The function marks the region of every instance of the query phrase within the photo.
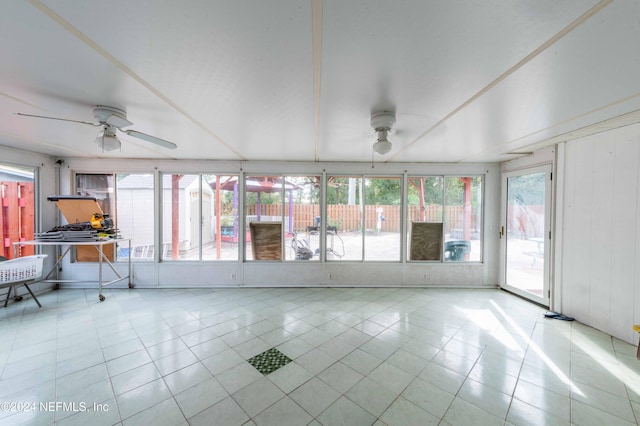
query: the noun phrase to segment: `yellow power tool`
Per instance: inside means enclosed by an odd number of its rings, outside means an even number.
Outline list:
[[[106,215],[108,214],[94,213],[91,218],[90,222],[92,229],[106,230],[110,230],[113,226],[113,220]]]

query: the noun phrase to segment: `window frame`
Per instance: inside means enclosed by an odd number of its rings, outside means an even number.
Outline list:
[[[485,194],[485,175],[481,173],[432,173],[430,174],[414,174],[408,175],[407,180],[405,201],[407,206],[407,212],[405,216],[407,227],[406,261],[412,263],[433,263],[456,264],[484,263],[484,232],[485,202],[484,198]],[[442,255],[440,260],[412,260],[409,252],[411,235],[409,235],[411,224],[414,220],[410,217],[412,204],[409,203],[410,189],[410,180],[413,178],[441,178],[442,186],[440,212],[441,217],[441,221],[429,221],[427,222],[443,223],[442,247],[441,248]],[[447,179],[454,179],[470,178],[472,186],[474,179],[478,179],[478,199],[475,201],[481,203],[476,208],[476,215],[479,215],[479,219],[476,219],[476,228],[478,232],[478,239],[471,237],[469,243],[470,245],[474,239],[478,241],[479,259],[449,260],[445,259],[445,249],[448,241],[459,240],[463,238],[450,238],[449,220],[450,212],[447,210],[452,207],[448,204],[447,191]],[[473,186],[470,198],[474,198]],[[461,207],[464,213],[464,202]],[[473,251],[473,244],[470,249]]]
[[[318,198],[320,219],[318,245],[321,251],[317,257],[321,264],[332,263],[380,263],[435,262],[451,264],[462,263],[484,263],[484,224],[486,209],[484,197],[486,192],[486,173],[476,169],[470,172],[448,173],[437,170],[433,173],[419,173],[395,170],[381,173],[369,173],[361,170],[355,173],[344,170],[301,171],[296,168],[285,172],[273,173],[268,168],[249,171],[210,171],[206,172],[161,171],[157,169],[151,173],[154,177],[154,185],[156,232],[154,244],[154,262],[172,262],[173,260],[162,256],[164,226],[165,217],[164,206],[166,196],[163,181],[167,176],[178,175],[192,175],[198,182],[198,193],[202,194],[205,179],[213,179],[217,176],[237,178],[238,186],[237,206],[234,211],[238,218],[237,254],[230,258],[217,258],[205,255],[206,249],[202,247],[202,222],[198,226],[198,253],[194,258],[175,260],[180,262],[234,262],[243,263],[253,261],[246,256],[251,244],[243,230],[248,227],[247,214],[247,180],[253,177],[266,176],[284,179],[306,177],[319,180],[320,193],[312,195]],[[411,204],[410,197],[413,190],[411,180],[422,177],[440,179],[442,188],[440,197],[441,221],[445,228],[443,243],[449,240],[449,229],[452,225],[447,223],[446,210],[451,208],[447,185],[447,179],[472,177],[472,203],[473,227],[478,229],[477,239],[473,248],[478,253],[474,258],[460,262],[445,261],[444,257],[439,261],[411,260],[409,249],[411,223],[413,219],[411,215],[415,201]],[[361,228],[367,224],[372,213],[365,211],[368,205],[367,181],[379,179],[397,179],[399,187],[399,254],[397,258],[389,259],[371,258],[368,254],[371,242],[363,231],[358,235],[359,245],[353,249],[360,252],[358,258],[340,258],[327,254],[327,248],[331,247],[331,233],[326,230],[338,218],[328,218],[331,181],[335,178],[347,179],[352,178],[356,179],[356,191],[355,204],[364,209],[359,220]],[[289,192],[284,188],[278,190],[279,198],[278,220],[283,222],[282,243],[283,252],[281,262],[293,263],[294,258],[286,252],[290,249],[285,217],[287,213]],[[124,175],[149,174],[143,170],[130,171],[121,169],[116,172],[96,173],[92,171],[80,170],[73,172],[72,182],[75,188],[77,174],[96,174],[111,175],[115,176],[114,202],[118,210],[118,176]],[[199,198],[197,211],[202,221],[203,207]],[[342,195],[345,201],[347,196],[347,185],[343,182]],[[295,192],[292,198],[297,201]]]
[[[241,175],[238,173],[228,173],[212,171],[210,172],[183,172],[170,171],[166,172],[159,172],[159,177],[160,185],[158,190],[160,195],[160,199],[159,203],[161,212],[159,220],[159,225],[160,229],[159,236],[159,247],[164,247],[165,241],[165,229],[172,230],[172,224],[165,221],[165,192],[171,188],[165,188],[165,177],[180,176],[184,177],[189,176],[194,178],[185,189],[197,182],[197,206],[195,210],[197,213],[197,231],[191,226],[190,231],[197,239],[197,257],[190,258],[176,259],[164,256],[164,249],[160,253],[159,262],[175,262],[179,263],[188,262],[238,262],[240,258],[238,252],[241,246],[240,241],[244,241],[244,237],[240,235],[233,238],[232,243],[238,243],[235,258],[230,259],[205,257],[205,253],[206,247],[203,246],[203,237],[204,221],[208,219],[203,216],[203,203],[205,188],[203,181],[207,178],[223,177],[232,180],[234,177],[237,184],[238,192],[237,199],[239,204],[241,203],[240,192],[241,185],[240,184]],[[215,207],[216,203],[215,196],[216,189],[211,187],[211,220],[216,216]],[[238,207],[234,213],[238,224],[238,229],[242,229],[242,225],[244,222],[240,217],[240,207]],[[215,249],[217,254],[217,241],[211,240]],[[192,244],[194,253],[196,245]],[[212,225],[212,231],[216,230]],[[190,211],[194,209],[189,207]]]

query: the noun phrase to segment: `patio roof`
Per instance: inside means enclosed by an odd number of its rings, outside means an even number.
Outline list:
[[[246,192],[280,192],[283,188],[286,190],[301,189],[302,187],[292,182],[277,176],[248,176],[246,179]],[[230,176],[221,182],[220,190],[233,191],[236,184],[238,184],[238,176]],[[217,183],[214,181],[209,183],[212,189],[216,189]]]

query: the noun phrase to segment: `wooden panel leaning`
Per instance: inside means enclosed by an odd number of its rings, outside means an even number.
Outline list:
[[[282,222],[266,222],[250,222],[250,229],[253,260],[282,260]]]
[[[410,254],[410,260],[442,260],[443,233],[443,223],[421,222],[413,221],[411,225]]]

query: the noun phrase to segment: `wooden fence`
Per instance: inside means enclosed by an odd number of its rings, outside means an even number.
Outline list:
[[[14,257],[13,247],[12,243],[20,241],[31,240],[34,238],[34,186],[33,182],[0,182],[0,199],[1,203],[0,214],[0,255],[10,259]],[[34,254],[34,246],[21,246],[18,253],[18,257]]]
[[[425,206],[424,219],[421,219],[419,206],[409,206],[409,221],[417,221],[421,220],[439,222],[444,219],[446,230],[463,228],[464,218],[464,206],[448,206],[446,210],[446,217],[443,219],[443,208],[439,205]],[[339,231],[348,231],[359,230],[361,226],[361,205],[328,205],[327,210],[327,225],[336,226]],[[390,232],[399,232],[401,223],[400,206],[396,205],[364,205],[365,215],[365,229],[377,229],[377,208],[381,208],[385,220],[381,221],[381,231]],[[293,206],[294,231],[305,231],[307,226],[314,226],[321,213],[320,206],[316,204],[297,204]],[[281,205],[272,204],[267,205],[262,204],[261,209],[261,215],[268,216],[282,216]],[[471,212],[471,229],[479,228],[477,221],[477,211],[472,207]],[[246,210],[246,215],[257,215],[256,205],[249,205]],[[285,215],[289,216],[289,207],[288,204],[285,208]]]

